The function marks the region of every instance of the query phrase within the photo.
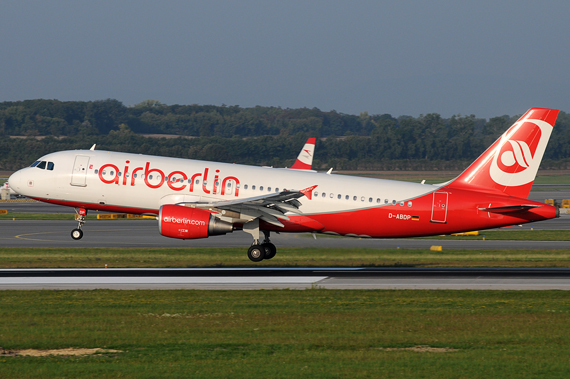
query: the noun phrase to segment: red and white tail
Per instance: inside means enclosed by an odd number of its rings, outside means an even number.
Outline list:
[[[315,146],[315,138],[309,138],[298,156],[293,166],[289,167],[292,169],[305,170],[311,170],[312,168],[313,155]]]
[[[447,186],[451,188],[466,188],[491,191],[499,191],[515,197],[527,198],[534,181],[555,122],[560,110],[537,108],[532,108],[508,129],[504,134],[458,177]]]

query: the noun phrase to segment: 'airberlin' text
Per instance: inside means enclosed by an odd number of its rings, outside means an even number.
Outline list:
[[[189,192],[195,192],[195,187],[201,183],[201,189],[206,194],[219,194],[223,195],[228,194],[235,188],[234,196],[239,196],[239,178],[232,176],[220,178],[219,174],[221,170],[215,170],[213,185],[211,188],[207,188],[210,168],[205,168],[203,173],[195,173],[189,176],[182,171],[173,171],[167,175],[160,169],[150,167],[150,162],[146,162],[145,167],[137,167],[132,169],[127,165],[131,162],[127,160],[123,172],[115,164],[106,164],[100,167],[98,171],[98,176],[101,181],[106,184],[128,185],[134,186],[136,180],[143,180],[146,186],[152,189],[157,189],[161,187],[166,183],[171,190],[178,191],[182,191],[188,187]]]

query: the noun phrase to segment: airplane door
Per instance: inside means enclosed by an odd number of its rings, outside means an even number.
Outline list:
[[[86,181],[87,169],[90,157],[87,156],[77,155],[74,164],[71,179],[71,185],[76,186],[86,186]]]
[[[432,213],[431,218],[431,222],[440,223],[446,223],[447,212],[448,204],[448,192],[434,192],[433,195]]]

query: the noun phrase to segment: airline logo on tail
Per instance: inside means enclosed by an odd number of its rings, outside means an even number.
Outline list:
[[[552,131],[552,126],[545,121],[533,119],[527,119],[518,122],[506,133],[502,136],[495,152],[490,168],[490,175],[493,181],[500,185],[509,186],[518,186],[530,183],[534,180],[536,174]]]
[[[508,129],[501,137],[455,180],[448,185],[452,188],[461,188],[465,187],[483,189],[496,190],[515,197],[527,198],[533,183],[542,159],[555,122],[559,112],[558,110],[541,108],[532,108]]]
[[[311,170],[316,138],[309,138],[298,156],[296,161],[293,166],[289,167],[292,169],[305,170]]]

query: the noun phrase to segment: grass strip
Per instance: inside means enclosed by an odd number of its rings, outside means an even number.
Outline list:
[[[472,240],[517,240],[540,241],[570,241],[570,230],[517,230],[507,229],[505,230],[484,230],[479,232],[479,235],[475,236],[452,236],[454,235],[444,236],[421,237],[427,239],[437,239]]]
[[[253,263],[247,258],[243,248],[148,248],[0,248],[0,268],[103,268],[106,264],[108,268],[145,267],[361,267],[570,267],[570,249],[499,249],[495,250],[445,249],[440,252],[427,249],[354,249],[333,248],[329,249],[315,248],[280,248],[278,254],[274,259]]]
[[[533,377],[566,378],[570,376],[570,363],[567,358],[570,347],[570,299],[564,291],[345,291],[313,289],[304,291],[281,290],[263,291],[108,291],[0,291],[0,342],[4,349],[28,349],[101,348],[111,352],[85,356],[0,356],[1,378],[116,378],[224,378],[231,377],[292,378],[374,378],[490,378]]]

